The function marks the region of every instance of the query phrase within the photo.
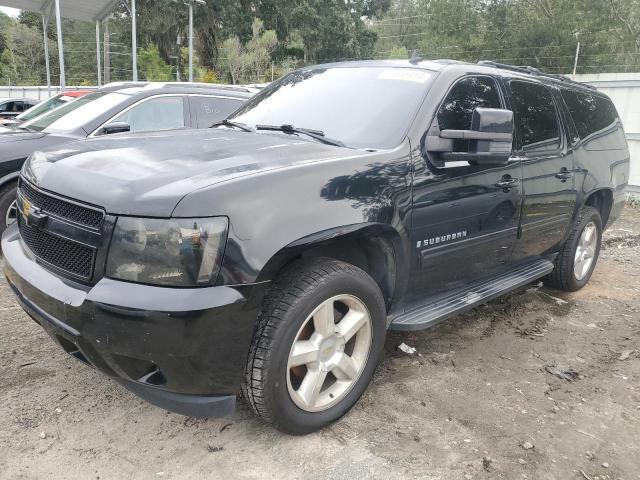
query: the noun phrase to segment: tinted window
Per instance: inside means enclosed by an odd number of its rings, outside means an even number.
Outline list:
[[[471,130],[472,116],[474,110],[479,107],[484,108],[501,108],[501,102],[497,87],[494,80],[488,77],[468,77],[459,81],[453,86],[439,110],[438,115],[438,121],[440,129]]]
[[[488,77],[467,77],[457,82],[451,89],[440,108],[437,118],[440,129],[471,130],[473,111],[477,108],[502,108],[497,86],[494,80]],[[465,152],[469,150],[469,140],[454,140],[454,152]]]
[[[566,90],[562,90],[561,94],[577,129],[579,135],[582,139],[598,131],[605,129],[613,124],[617,122],[617,113],[614,106],[611,101],[603,97],[597,95]]]
[[[20,111],[22,110],[17,110],[19,102],[11,101],[12,102],[7,102],[1,105],[0,106],[0,112],[13,112]],[[21,106],[21,101],[20,104]]]
[[[512,107],[514,112],[514,118],[517,132],[524,149],[533,150],[546,150],[559,148],[560,140],[559,129],[554,101],[550,90],[541,85],[526,82],[510,81]]]
[[[363,66],[345,67],[311,67],[296,71],[271,84],[253,97],[233,116],[233,120],[253,126],[260,124],[278,125],[289,124],[302,128],[323,130],[327,137],[343,141],[347,146],[359,148],[393,148],[401,143],[412,120],[422,101],[433,76],[432,72],[416,68],[388,68]]]
[[[177,96],[165,96],[145,100],[109,122],[123,122],[129,124],[132,132],[175,129],[185,128],[184,115],[184,108],[183,97]]]
[[[203,128],[207,127],[226,118],[235,111],[242,105],[243,101],[229,98],[223,98],[200,96],[191,96],[190,99],[192,109],[195,113],[198,127]]]

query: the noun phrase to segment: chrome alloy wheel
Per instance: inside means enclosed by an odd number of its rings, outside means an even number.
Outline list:
[[[596,250],[598,238],[597,237],[597,228],[594,222],[589,222],[583,230],[577,245],[574,260],[574,275],[576,280],[580,281],[585,278],[591,267],[595,259]]]
[[[5,218],[5,226],[7,227],[14,223],[17,219],[18,210],[17,209],[17,203],[15,199],[10,205],[7,210]]]
[[[298,407],[307,412],[319,412],[330,408],[338,403],[350,392],[363,371],[369,357],[372,339],[372,327],[370,314],[362,301],[352,295],[337,295],[323,302],[310,314],[297,333],[288,357],[287,368],[287,384],[290,397]]]

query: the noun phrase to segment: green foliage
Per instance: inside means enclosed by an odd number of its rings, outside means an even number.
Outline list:
[[[164,61],[160,56],[158,48],[154,45],[142,50],[138,51],[138,62],[140,71],[144,73],[144,80],[153,81],[169,81],[174,80],[172,76],[171,66]]]
[[[388,55],[389,60],[390,59],[405,59],[409,58],[409,53],[406,47],[402,46],[398,46],[400,47],[393,47],[390,51]]]
[[[302,65],[350,59],[385,58],[407,58],[415,49],[425,58],[450,58],[469,61],[489,59],[515,64],[533,65],[551,72],[566,73],[572,70],[577,41],[582,44],[577,72],[640,71],[640,0],[217,0],[194,6],[194,76],[196,80],[243,83],[268,81]],[[187,78],[188,10],[182,1],[164,0],[137,0],[138,52],[138,72],[141,79],[167,80]],[[0,13],[0,82],[22,84],[46,82],[41,15],[24,11],[16,20]],[[65,19],[63,24],[67,85],[96,82],[95,24]],[[109,75],[110,81],[132,79],[131,40],[131,20],[127,9],[120,2],[103,28],[109,26]],[[52,23],[47,29],[53,84],[59,79],[55,28]]]
[[[17,76],[15,62],[11,49],[5,48],[0,55],[0,84],[8,84],[15,83]]]
[[[450,58],[474,62],[479,60],[488,59],[519,65],[531,65],[553,73],[570,73],[573,68],[577,41],[581,41],[581,53],[578,65],[578,73],[617,71],[638,71],[640,67],[640,0],[394,0],[387,15],[375,19],[373,29],[378,33],[377,52],[386,56],[396,48],[405,47],[409,52],[416,48],[425,58]]]
[[[255,18],[252,24],[252,37],[244,46],[237,36],[232,37],[224,41],[222,47],[222,54],[232,83],[253,83],[266,81],[266,71],[270,63],[271,57],[271,53],[277,44],[277,36],[274,30],[264,30],[264,24],[262,20]]]

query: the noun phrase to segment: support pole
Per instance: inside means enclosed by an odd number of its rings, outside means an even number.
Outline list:
[[[55,14],[56,20],[57,38],[59,59],[60,77],[60,90],[62,91],[66,87],[65,76],[64,58],[63,43],[62,28],[61,24],[60,5],[59,0],[55,0]]]
[[[189,48],[188,54],[189,68],[189,82],[193,82],[193,3],[189,1],[189,44],[188,48]]]
[[[48,17],[45,17],[45,13],[42,13],[43,37],[44,46],[45,64],[46,71],[47,91],[48,97],[51,97],[51,85],[50,66],[50,62],[48,46],[48,37],[47,33],[48,21]]]
[[[104,73],[104,84],[107,84],[111,82],[110,75],[111,68],[110,65],[110,39],[109,24],[109,20],[107,17],[103,23],[104,37],[103,67]]]
[[[96,49],[97,71],[97,82],[98,88],[102,86],[101,60],[100,55],[100,21],[96,19]]]
[[[580,50],[580,42],[578,42],[577,45],[575,56],[574,66],[573,71],[573,75],[576,75],[577,68]]]
[[[132,63],[133,77],[133,81],[138,81],[137,62],[137,40],[136,17],[136,0],[131,0],[131,8],[132,30]]]

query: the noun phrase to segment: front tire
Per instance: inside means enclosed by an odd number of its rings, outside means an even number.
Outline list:
[[[586,285],[590,279],[597,262],[601,245],[602,233],[602,220],[598,210],[586,205],[580,212],[568,238],[557,257],[555,261],[555,269],[543,280],[547,285],[565,291],[577,291]]]
[[[13,182],[0,189],[0,234],[10,225],[16,221],[17,215],[16,199],[17,191],[17,182]]]
[[[297,261],[286,269],[274,282],[263,304],[246,365],[243,395],[257,415],[285,433],[304,434],[320,429],[341,417],[355,404],[367,387],[382,353],[386,330],[386,308],[380,289],[368,274],[353,265],[326,258],[317,258]]]

